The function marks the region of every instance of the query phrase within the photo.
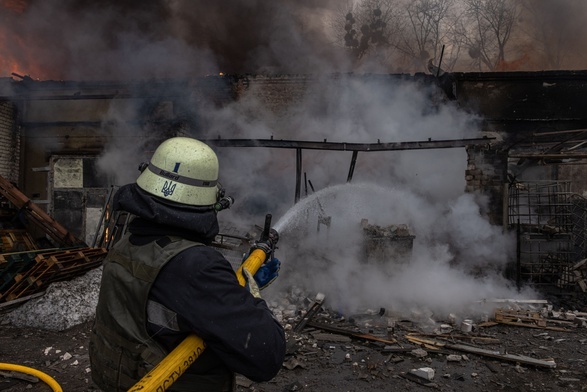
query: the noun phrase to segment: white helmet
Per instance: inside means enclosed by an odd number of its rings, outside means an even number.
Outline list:
[[[163,142],[155,151],[148,165],[143,164],[141,168],[142,172],[136,182],[141,189],[155,196],[178,203],[195,206],[207,206],[214,205],[222,196],[218,181],[219,164],[216,154],[208,145],[195,139],[184,137],[174,137]]]

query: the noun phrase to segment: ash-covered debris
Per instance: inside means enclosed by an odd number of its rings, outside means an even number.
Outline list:
[[[536,369],[557,369],[557,359],[521,347],[510,347],[503,334],[517,336],[516,328],[540,330],[534,334],[540,340],[548,338],[552,341],[564,341],[564,338],[554,339],[551,334],[573,332],[587,327],[587,313],[564,310],[556,311],[546,300],[487,300],[476,304],[481,310],[472,315],[448,314],[441,317],[425,310],[414,310],[407,314],[401,314],[385,308],[366,309],[349,315],[343,315],[328,307],[328,299],[318,293],[315,298],[299,288],[292,288],[270,300],[269,305],[285,329],[288,343],[287,355],[283,366],[285,371],[308,369],[327,363],[331,366],[346,366],[358,379],[370,381],[401,377],[409,381],[421,384],[456,381],[474,381],[481,375],[501,373],[504,366],[525,370],[530,367]],[[458,373],[463,368],[477,367],[475,361],[487,362],[487,366],[480,370],[476,368],[468,374]]]
[[[49,330],[61,331],[93,319],[97,303],[102,272],[102,268],[100,267],[70,281],[57,282],[49,285],[44,295],[38,298],[32,299],[21,306],[2,316],[2,322],[8,322],[17,327],[31,327]]]
[[[587,345],[584,307],[579,311],[554,307],[545,300],[489,300],[475,304],[487,311],[473,315],[456,313],[436,315],[427,310],[415,309],[401,314],[390,308],[374,307],[343,314],[330,306],[329,299],[295,286],[283,291],[276,284],[262,294],[286,331],[288,348],[282,370],[274,381],[261,384],[237,376],[238,391],[331,390],[354,390],[358,384],[364,390],[384,390],[397,391],[415,388],[419,385],[447,390],[489,390],[495,385],[513,390],[524,390],[524,383],[537,381],[548,387],[562,383],[571,387],[587,381],[582,368]],[[81,340],[70,344],[42,342],[35,351],[50,369],[73,374],[76,379],[88,379],[89,363],[86,352],[87,334]],[[44,320],[40,330],[35,330],[33,337],[56,334],[50,331],[42,332],[48,327],[62,328],[66,322],[56,327],[56,316],[63,317],[70,313],[79,313],[80,305],[71,303],[72,290],[62,291],[51,288],[46,295],[53,296],[51,300],[45,299],[12,312],[24,314],[40,311],[34,307],[50,308],[52,314],[39,314],[22,320]],[[68,282],[59,282],[54,285],[76,284],[88,293],[98,292],[99,269],[86,274],[93,275],[93,281],[87,276]],[[313,308],[317,310],[300,331],[295,330]],[[17,331],[14,326],[3,325],[6,331]],[[510,320],[496,317],[500,315],[513,316]],[[545,387],[531,390],[541,391],[552,390]],[[66,361],[65,353],[69,353],[74,356]],[[86,323],[81,330],[88,330],[90,324]],[[35,357],[31,352],[23,357]],[[67,331],[81,331],[76,327]],[[43,355],[43,349],[50,355]]]

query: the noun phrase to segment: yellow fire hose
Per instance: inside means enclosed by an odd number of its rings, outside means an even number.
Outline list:
[[[205,343],[201,338],[195,335],[190,335],[185,339],[159,363],[132,387],[127,392],[149,391],[164,392],[176,381],[202,353],[205,348]],[[241,286],[245,286],[246,282],[242,269],[246,268],[253,276],[257,271],[264,263],[267,256],[263,250],[259,249],[255,249],[236,271],[237,278]]]
[[[60,385],[50,376],[42,372],[32,368],[14,364],[4,363],[0,363],[0,370],[9,371],[13,371],[21,373],[28,374],[34,376],[38,378],[44,382],[55,392],[61,392],[63,391]]]

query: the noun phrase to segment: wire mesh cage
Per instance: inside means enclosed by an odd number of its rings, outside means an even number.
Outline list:
[[[570,181],[537,181],[535,182],[515,182],[509,186],[508,223],[511,228],[516,228],[518,233],[518,278],[531,282],[535,285],[548,285],[563,289],[575,284],[575,277],[571,270],[575,263],[585,257],[586,251],[586,235],[585,231],[587,215],[586,210],[587,204],[584,198],[570,192]]]

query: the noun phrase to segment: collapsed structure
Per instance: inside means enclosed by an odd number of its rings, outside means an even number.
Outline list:
[[[3,153],[0,159],[0,174],[19,188],[31,204],[43,210],[83,244],[106,249],[124,229],[127,217],[114,217],[109,209],[114,184],[123,180],[125,173],[137,168],[129,162],[111,162],[120,178],[109,178],[98,166],[109,140],[115,138],[129,146],[141,145],[144,159],[152,148],[167,137],[186,134],[203,139],[218,148],[279,148],[294,151],[296,163],[294,203],[299,201],[304,184],[302,151],[311,150],[352,152],[346,181],[352,181],[358,156],[377,151],[389,154],[403,150],[464,148],[467,154],[466,191],[480,193],[489,197],[491,209],[487,213],[492,223],[517,233],[518,251],[509,275],[520,284],[524,281],[568,291],[580,289],[585,285],[578,270],[587,253],[585,185],[582,162],[585,157],[587,118],[583,96],[587,71],[551,71],[546,72],[480,73],[446,73],[442,75],[333,75],[326,83],[338,84],[360,79],[391,87],[398,83],[411,83],[427,91],[430,106],[457,105],[463,110],[480,117],[484,137],[471,136],[452,140],[415,140],[360,143],[282,139],[233,139],[206,133],[201,113],[211,107],[223,108],[252,94],[276,117],[282,116],[291,104],[302,100],[317,77],[298,75],[263,76],[242,75],[205,77],[187,80],[128,82],[35,81],[28,77],[5,78],[0,80],[0,136]],[[32,239],[47,237],[47,231],[33,226],[27,228]],[[14,245],[3,250],[4,254],[22,249]],[[331,224],[324,216],[316,228]]]

